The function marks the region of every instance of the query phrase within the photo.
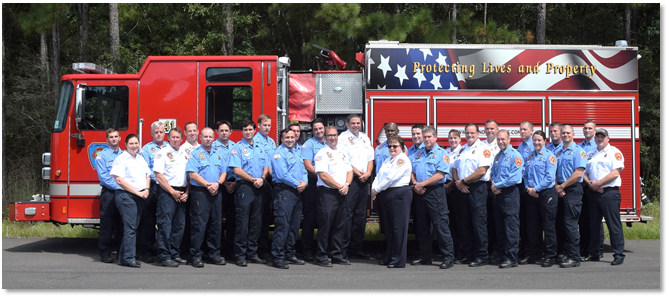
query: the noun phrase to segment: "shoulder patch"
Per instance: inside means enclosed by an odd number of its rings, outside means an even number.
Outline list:
[[[308,145],[304,144],[300,147],[305,148],[307,148],[307,146]]]
[[[280,154],[276,154],[272,157],[275,159],[278,159],[282,156]]]
[[[97,160],[101,160],[102,155],[101,154],[97,154],[95,158]]]
[[[581,158],[585,160],[586,159],[586,155],[585,151],[581,151],[580,156],[583,157]]]
[[[517,167],[520,167],[522,165],[522,161],[520,157],[519,159],[518,156],[515,160],[515,163]]]
[[[315,161],[321,161],[322,160],[321,156],[316,156],[315,159]]]
[[[490,158],[491,154],[491,151],[487,149],[483,151],[485,159],[486,158]]]
[[[402,159],[398,159],[397,164],[398,167],[400,167],[404,165],[404,160]]]
[[[449,156],[445,154],[444,156],[443,154],[443,158],[444,162],[447,162],[445,163],[450,164],[450,160]]]
[[[163,154],[158,153],[160,154],[156,154],[155,158],[157,159],[161,159],[161,155]]]
[[[198,155],[199,158],[203,160],[205,159],[205,154],[202,152],[201,151]]]
[[[237,153],[237,149],[232,149],[231,152],[232,155],[236,155]]]
[[[622,154],[619,152],[615,154],[615,157],[617,161],[621,161],[622,159]]]
[[[550,156],[549,160],[552,165],[555,165],[556,164],[556,160],[555,156]]]

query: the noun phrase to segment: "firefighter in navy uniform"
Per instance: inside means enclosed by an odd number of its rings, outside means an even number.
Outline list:
[[[526,210],[531,198],[527,193],[525,186],[525,182],[518,184],[520,199],[520,224],[519,261],[519,265],[529,264],[533,264],[541,260],[541,257],[527,252],[527,241],[529,237],[527,233],[527,227]],[[527,158],[534,149],[532,140],[533,128],[533,124],[527,120],[520,123],[519,128],[519,133],[522,140],[517,149],[523,158],[523,163],[527,165]]]
[[[301,154],[301,148],[295,146],[295,132],[289,128],[281,130],[280,138],[282,144],[275,150],[271,160],[273,171],[272,178],[275,184],[274,193],[275,197],[273,202],[275,221],[275,226],[272,243],[273,266],[282,269],[288,269],[288,263],[299,265],[304,265],[305,261],[298,259],[295,255],[295,244],[299,233],[302,211],[302,201],[299,197],[307,186],[307,174]]]
[[[590,260],[590,256],[588,251],[590,240],[590,232],[589,219],[590,213],[589,211],[590,201],[587,196],[589,186],[585,182],[581,184],[584,191],[582,202],[582,206],[581,215],[579,219],[580,250],[581,260],[582,262],[586,262]],[[584,124],[583,129],[584,140],[578,145],[587,153],[598,146],[595,141],[595,134],[597,130],[595,122],[591,120],[587,120]],[[599,258],[603,258],[603,245],[604,237],[603,222],[599,229]]]
[[[557,248],[556,229],[555,222],[557,214],[558,197],[554,187],[557,167],[557,160],[554,154],[549,150],[545,148],[545,132],[538,130],[533,135],[533,143],[535,150],[528,156],[524,173],[524,180],[527,193],[530,197],[530,201],[527,205],[526,214],[528,234],[527,251],[532,253],[537,256],[543,253],[544,259],[541,265],[543,267],[551,267],[555,262],[555,258],[557,255]]]
[[[503,257],[497,254],[501,249],[496,233],[494,211],[494,201],[495,195],[491,190],[491,183],[488,179],[488,192],[486,205],[487,207],[488,250],[490,255],[490,264],[494,265],[498,265],[503,261]],[[488,119],[484,125],[484,132],[486,136],[486,139],[481,139],[481,143],[488,146],[488,148],[491,152],[491,157],[495,157],[500,150],[497,143],[496,136],[499,130],[497,121],[493,119]],[[490,168],[488,168],[487,176],[490,176]]]
[[[139,233],[140,237],[142,262],[151,263],[155,261],[153,254],[153,249],[156,239],[156,215],[157,189],[155,177],[153,171],[153,167],[155,155],[160,149],[164,148],[168,145],[164,140],[165,133],[164,124],[159,121],[154,121],[151,126],[151,135],[153,140],[145,145],[140,152],[142,156],[145,160],[151,171],[150,177],[151,179],[151,185],[149,189],[150,193],[148,198],[141,203],[144,203],[142,217],[140,221]]]
[[[222,234],[221,244],[227,254],[228,258],[234,259],[234,238],[236,226],[234,198],[236,189],[236,177],[234,176],[232,168],[228,167],[227,170],[226,181],[220,186],[223,205],[223,210],[225,213],[225,230]],[[215,149],[223,152],[222,155],[229,155],[236,143],[228,139],[232,130],[230,122],[226,120],[217,121],[216,127],[217,127],[218,138],[212,145]]]
[[[452,171],[446,173],[445,191],[447,196],[447,203],[449,207],[449,227],[452,237],[455,257],[454,264],[468,264],[475,259],[473,247],[473,238],[470,217],[466,205],[466,195],[460,192],[455,186],[455,181],[453,181]],[[462,151],[460,130],[455,129],[451,129],[448,134],[449,147],[445,149],[448,157],[446,162],[452,170],[453,165]]]
[[[616,147],[609,145],[609,135],[607,130],[599,128],[595,135],[595,140],[597,147],[588,153],[588,160],[585,171],[584,180],[589,187],[588,192],[588,198],[590,201],[590,225],[591,231],[596,231],[600,225],[603,217],[606,221],[610,237],[611,247],[614,252],[614,259],[610,265],[621,265],[625,259],[624,250],[624,238],[620,216],[620,200],[621,198],[619,188],[621,184],[620,172],[624,169],[624,158],[621,152]],[[590,238],[589,253],[590,261],[599,261],[599,235],[596,233],[591,233]]]
[[[101,261],[105,263],[113,263],[113,258],[110,253],[114,250],[115,243],[120,243],[122,236],[122,225],[119,211],[115,203],[115,190],[118,186],[115,180],[109,175],[115,159],[124,151],[119,148],[120,137],[117,129],[113,128],[109,128],[106,132],[108,148],[97,154],[95,162],[97,172],[101,187],[100,204],[100,223],[98,245],[99,245]]]
[[[324,120],[320,118],[316,118],[311,122],[313,137],[305,142],[302,146],[301,153],[304,160],[304,166],[308,173],[308,185],[302,196],[303,200],[303,218],[301,240],[302,250],[303,256],[305,261],[313,261],[316,250],[314,238],[314,230],[317,226],[317,218],[319,194],[317,186],[318,175],[315,171],[314,164],[315,166],[314,157],[325,145],[325,141]]]
[[[271,164],[268,159],[267,161],[270,165],[269,172],[266,178],[266,183],[263,184],[263,208],[262,221],[260,233],[260,237],[258,239],[258,253],[262,259],[269,259],[272,257],[271,252],[272,245],[269,236],[269,227],[271,218],[272,202],[273,198],[272,171]],[[272,156],[273,151],[277,148],[275,140],[270,137],[269,135],[272,125],[272,121],[271,117],[265,114],[261,114],[258,119],[257,124],[257,132],[253,138],[253,142],[259,145],[268,157]]]

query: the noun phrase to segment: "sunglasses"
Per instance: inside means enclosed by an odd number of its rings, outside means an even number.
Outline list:
[[[398,145],[388,145],[388,148],[391,149],[400,148],[400,146]]]
[[[326,137],[338,137],[338,135],[336,134],[327,134]]]

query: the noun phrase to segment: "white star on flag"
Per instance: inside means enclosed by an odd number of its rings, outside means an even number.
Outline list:
[[[421,52],[423,52],[424,58],[425,61],[427,57],[428,56],[432,56],[432,54],[431,49],[420,49]]]
[[[402,67],[401,68],[398,64],[397,67],[398,70],[397,73],[393,76],[399,78],[400,82],[400,86],[402,86],[403,82],[403,80],[408,80],[408,78],[405,72],[406,70],[406,65]]]
[[[450,85],[449,90],[458,90],[459,88],[455,86],[451,83],[449,83]]]
[[[433,75],[433,79],[429,82],[434,86],[435,90],[442,88],[442,86],[440,82],[440,75]]]
[[[371,57],[371,50],[367,50],[366,55],[368,57],[369,57],[368,61],[368,65],[374,65],[375,63]]]
[[[418,87],[420,88],[422,81],[426,81],[426,79],[421,70],[419,68],[415,74],[414,74],[413,78],[417,79],[418,83]]]
[[[446,64],[446,60],[447,56],[443,56],[440,52],[439,54],[439,58],[438,58],[435,60],[438,64],[443,65],[445,66]]]
[[[385,90],[386,88],[385,84],[384,86],[377,85],[377,89],[380,90]]]
[[[383,55],[380,55],[381,59],[381,64],[377,68],[383,71],[383,77],[386,78],[386,73],[390,71],[391,71],[391,67],[389,66],[389,62],[390,56],[386,57],[388,58],[383,57]]]

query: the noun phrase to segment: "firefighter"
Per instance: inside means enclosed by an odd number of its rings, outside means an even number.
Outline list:
[[[410,210],[412,199],[412,194],[409,185],[411,179],[412,165],[404,150],[404,141],[398,135],[388,136],[386,144],[390,157],[384,160],[372,184],[371,196],[374,201],[384,200],[385,202],[379,206],[384,209],[385,218],[384,221],[384,234],[386,238],[386,249],[385,258],[379,262],[381,265],[385,265],[389,268],[402,268],[406,267],[408,229]]]
[[[491,192],[495,195],[494,206],[494,215],[497,238],[499,242],[498,248],[499,250],[498,254],[505,259],[498,266],[502,269],[516,267],[518,266],[518,249],[520,234],[519,229],[520,219],[519,221],[520,199],[517,184],[522,183],[523,165],[522,155],[510,145],[509,131],[502,129],[496,135],[497,144],[500,151],[495,157],[491,169]]]
[[[413,191],[418,195],[415,196],[416,232],[419,248],[419,257],[412,261],[411,265],[432,265],[432,250],[433,234],[430,228],[430,224],[437,239],[442,261],[439,269],[447,269],[453,267],[453,245],[449,226],[448,209],[444,187],[445,173],[450,172],[450,166],[445,162],[448,158],[446,151],[437,144],[436,129],[432,126],[427,126],[422,131],[424,147],[417,152],[413,160],[411,181],[413,185]]]
[[[471,220],[474,238],[475,259],[468,265],[471,267],[478,267],[489,263],[488,250],[487,221],[487,209],[486,205],[487,195],[487,182],[489,179],[488,168],[490,167],[492,159],[492,154],[488,146],[482,145],[478,138],[479,134],[478,126],[475,124],[469,124],[465,126],[465,135],[467,142],[461,150],[458,157],[453,166],[452,172],[455,185],[466,197],[467,207]]]
[[[115,180],[110,175],[110,171],[116,158],[124,151],[119,148],[120,137],[118,130],[114,128],[108,128],[106,134],[108,148],[97,154],[95,163],[95,167],[97,172],[101,187],[100,204],[100,223],[98,245],[99,245],[101,261],[105,263],[113,263],[113,258],[111,254],[115,242],[120,242],[122,237],[122,225],[120,215],[117,207],[115,203],[115,190],[118,186]]]
[[[184,132],[186,136],[186,140],[179,148],[180,154],[185,154],[189,159],[191,156],[191,152],[196,148],[200,146],[198,142],[199,131],[196,123],[191,121],[184,124]],[[181,245],[180,251],[184,259],[190,260],[191,258],[190,252],[191,236],[190,234],[191,230],[190,203],[185,205],[185,221],[184,234]]]
[[[179,147],[182,141],[183,133],[178,127],[174,127],[168,135],[169,146],[167,146],[156,153],[154,161],[154,174],[159,187],[158,192],[158,197],[156,209],[156,219],[158,226],[158,233],[157,237],[158,247],[158,260],[161,265],[167,267],[177,267],[181,264],[186,263],[180,257],[179,247],[183,238],[185,222],[185,205],[190,203],[187,200],[189,192],[189,183],[186,173],[186,166],[189,158],[184,153],[179,151]]]
[[[588,186],[588,198],[590,202],[590,227],[591,231],[595,231],[600,227],[602,218],[606,220],[610,237],[611,247],[614,252],[614,259],[610,265],[621,265],[625,259],[624,250],[624,237],[620,220],[620,193],[619,188],[621,184],[620,172],[624,169],[624,158],[621,152],[616,147],[609,145],[609,135],[607,130],[599,128],[595,135],[595,140],[597,147],[591,150],[588,154],[588,159],[585,171],[584,181]],[[591,233],[590,238],[590,244],[588,250],[591,261],[599,261],[599,235]]]
[[[424,126],[419,124],[412,126],[411,131],[411,135],[413,143],[413,144],[407,151],[407,157],[411,160],[415,155],[418,150],[424,146],[422,139],[422,130]]]
[[[466,203],[466,195],[460,192],[455,186],[451,169],[446,175],[445,191],[447,195],[447,203],[451,212],[449,214],[449,227],[453,241],[455,259],[454,264],[468,264],[475,259],[474,253],[471,222]],[[448,156],[447,163],[453,169],[453,164],[462,150],[460,130],[455,129],[450,129],[448,136],[449,147],[445,150]]]
[[[365,133],[361,131],[362,124],[360,115],[350,114],[347,119],[347,130],[341,133],[338,138],[338,149],[345,151],[352,167],[354,177],[350,187],[350,194],[346,197],[348,214],[347,215],[344,240],[343,241],[343,249],[345,256],[355,258],[369,259],[370,255],[362,251],[362,247],[367,220],[367,211],[370,179],[374,164],[374,151],[369,138]]]
[[[150,175],[151,181],[151,185],[149,189],[150,193],[149,197],[140,203],[145,204],[140,222],[140,232],[141,252],[142,260],[146,263],[153,263],[155,259],[152,252],[156,239],[156,215],[157,189],[155,177],[153,171],[153,167],[155,155],[160,149],[167,147],[168,143],[164,142],[165,131],[164,124],[159,121],[154,121],[151,126],[151,131],[152,141],[146,144],[140,151],[142,156],[145,160],[151,171]]]
[[[301,131],[300,124],[296,122],[291,122],[288,126],[287,128],[291,129],[294,133],[295,131],[295,143],[294,147],[296,148],[300,148],[303,146],[302,145],[299,141],[301,133]]]
[[[555,155],[549,150],[545,148],[545,142],[546,140],[544,131],[536,130],[533,135],[533,144],[535,149],[528,157],[525,165],[524,180],[527,193],[530,197],[526,211],[528,240],[527,245],[527,251],[537,256],[541,255],[543,249],[543,255],[544,259],[541,265],[543,267],[551,267],[555,262],[554,258],[557,256],[557,245],[555,221],[557,213],[558,197],[554,187],[555,185],[557,162]]]
[[[316,258],[317,265],[324,267],[332,267],[333,263],[345,265],[351,264],[343,254],[343,242],[347,217],[346,212],[346,198],[350,191],[349,187],[353,179],[353,170],[346,150],[338,146],[338,135],[335,127],[329,126],[325,128],[325,136],[327,145],[317,152],[314,158],[315,163],[314,167],[318,177],[317,185],[319,190],[317,247]],[[332,256],[332,261],[328,260],[328,255]]]
[[[254,142],[256,130],[256,124],[250,120],[243,120],[240,126],[244,138],[231,149],[229,167],[233,168],[233,172],[237,179],[237,189],[235,197],[236,217],[235,250],[236,266],[247,267],[247,260],[253,263],[266,263],[266,260],[258,257],[258,240],[260,236],[264,205],[263,200],[264,190],[263,186],[266,184],[270,169],[270,163],[266,154],[267,151],[262,149],[260,143]]]
[[[519,265],[529,264],[533,264],[541,260],[540,256],[527,252],[527,240],[529,236],[527,234],[527,227],[526,210],[531,198],[526,191],[524,180],[522,184],[518,184],[520,199],[520,231],[519,254]],[[533,149],[532,137],[533,131],[533,124],[529,121],[525,120],[519,124],[519,133],[522,140],[517,149],[522,156],[524,165],[527,165],[527,158]]]
[[[320,118],[316,118],[311,123],[313,137],[308,140],[302,145],[301,154],[303,158],[305,168],[308,173],[308,185],[303,194],[303,217],[301,241],[303,257],[305,261],[313,261],[315,252],[314,241],[314,230],[317,226],[317,218],[319,195],[317,186],[318,176],[314,167],[315,163],[314,158],[320,149],[326,146],[325,141],[325,133],[324,120]]]
[[[545,147],[549,150],[555,154],[562,149],[563,146],[561,136],[561,132],[563,125],[561,122],[555,121],[549,125],[549,132],[551,140]]]
[[[565,250],[564,252],[565,238],[564,229],[562,228],[564,224],[563,220],[564,216],[563,212],[565,211],[563,203],[566,201],[559,199],[558,203],[556,219],[556,228],[557,250],[556,263],[560,263],[566,260]],[[563,149],[562,134],[563,123],[554,120],[549,126],[549,131],[550,141],[545,146],[545,148],[553,153],[559,161],[558,152]]]
[[[118,253],[118,264],[124,266],[138,268],[142,265],[135,259],[138,224],[144,210],[145,205],[144,201],[149,197],[151,182],[150,176],[151,172],[144,158],[139,154],[140,146],[138,137],[134,134],[131,134],[126,137],[126,150],[117,157],[111,169],[110,174],[115,180],[118,185],[115,192],[115,203],[121,215],[123,223],[123,238]]]
[[[490,264],[497,265],[503,261],[503,258],[496,253],[501,250],[496,236],[497,236],[495,225],[494,208],[494,203],[495,195],[491,190],[491,184],[490,180],[487,182],[488,192],[486,204],[487,208],[488,250],[490,254]],[[499,130],[497,121],[493,119],[488,119],[484,125],[484,132],[487,138],[481,140],[481,143],[488,146],[488,148],[491,152],[491,157],[494,158],[500,150],[496,140],[496,136]],[[486,176],[490,177],[490,169],[489,167]]]
[[[288,269],[288,263],[299,265],[304,265],[305,261],[298,259],[295,255],[295,245],[299,232],[302,213],[302,202],[299,197],[307,185],[307,174],[301,154],[301,148],[295,146],[295,133],[291,128],[282,130],[280,135],[281,145],[275,150],[271,160],[273,171],[272,179],[275,184],[275,196],[273,204],[275,229],[273,235],[272,246],[273,266],[282,269]]]
[[[270,165],[267,181],[263,186],[263,209],[261,229],[258,241],[258,252],[262,259],[271,259],[271,239],[269,239],[269,228],[271,217],[273,195],[272,174],[271,162],[267,160]],[[273,155],[273,151],[277,148],[275,140],[270,137],[269,135],[272,125],[272,121],[271,117],[265,114],[261,114],[258,119],[257,124],[257,132],[253,138],[253,142],[259,145],[262,151],[269,157]]]
[[[563,253],[564,257],[559,264],[561,268],[576,267],[580,265],[578,222],[581,211],[583,192],[581,184],[584,170],[587,163],[587,156],[585,151],[573,141],[574,131],[570,125],[564,125],[561,130],[561,138],[563,146],[556,151],[557,163],[557,173],[556,177],[557,181],[555,188],[559,198],[558,210],[557,227],[558,231],[563,231],[557,235],[563,235],[564,239],[562,243],[558,237],[558,244],[564,243]],[[558,245],[558,250],[562,249]]]
[[[584,190],[582,201],[582,206],[581,215],[579,219],[580,250],[581,260],[582,262],[586,262],[590,260],[588,249],[590,241],[589,212],[590,201],[587,196],[589,192],[585,191],[590,187],[586,184],[582,182],[582,186]],[[584,140],[579,145],[587,154],[591,150],[597,147],[594,136],[597,130],[595,122],[592,120],[586,120],[583,127]],[[603,245],[604,237],[603,222],[599,227],[600,232],[599,245],[600,245],[599,252],[599,258],[603,258]]]
[[[225,231],[221,236],[221,245],[226,248],[221,250],[228,252],[228,257],[234,259],[234,238],[236,226],[234,198],[236,187],[236,177],[234,176],[232,168],[227,167],[226,181],[220,186],[222,198],[223,210],[225,214]],[[219,120],[216,124],[218,136],[217,140],[211,145],[217,150],[224,152],[223,155],[229,155],[231,150],[236,143],[228,139],[230,137],[232,124],[226,120]],[[225,235],[225,242],[223,239],[223,234]]]

